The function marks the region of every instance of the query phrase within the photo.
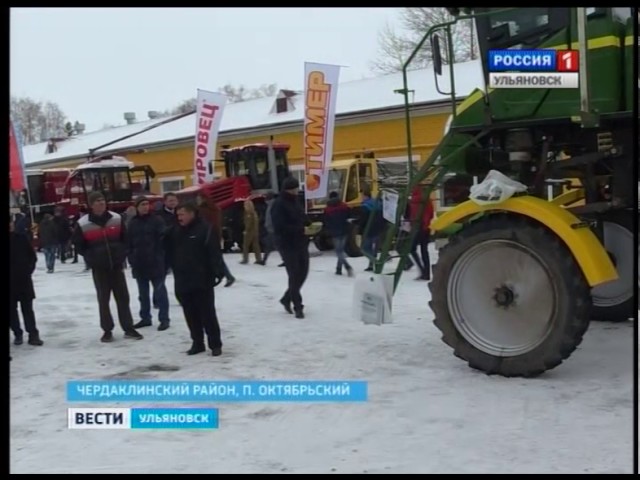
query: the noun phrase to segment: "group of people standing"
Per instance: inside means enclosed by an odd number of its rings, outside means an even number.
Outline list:
[[[160,211],[153,210],[146,196],[135,199],[135,214],[124,215],[108,210],[105,197],[99,192],[92,192],[88,198],[89,212],[79,218],[75,230],[56,217],[44,219],[43,244],[48,272],[54,271],[50,260],[54,250],[70,240],[64,236],[69,235],[77,253],[82,255],[91,272],[98,300],[100,323],[103,333],[101,341],[107,343],[114,341],[113,331],[115,327],[109,304],[112,293],[116,302],[119,323],[125,338],[140,340],[144,337],[137,330],[152,325],[152,305],[158,309],[158,331],[170,328],[169,301],[165,282],[168,273],[173,272],[175,295],[182,308],[192,341],[188,355],[204,352],[207,346],[215,357],[222,354],[222,340],[215,304],[214,287],[226,280],[225,288],[236,282],[222,256],[222,216],[219,208],[200,194],[194,203],[179,203],[176,194],[166,193]],[[278,250],[287,273],[287,287],[279,301],[287,313],[304,319],[304,307],[301,290],[309,271],[309,239],[304,230],[310,224],[299,195],[300,185],[296,178],[290,177],[284,180],[280,195],[268,194],[264,225],[266,232],[264,257],[260,249],[260,221],[253,202],[248,199],[244,205],[244,239],[242,263],[248,263],[249,252],[253,250],[258,264],[265,265],[271,251]],[[35,294],[31,277],[38,259],[28,238],[14,230],[14,218],[10,217],[11,245],[11,290],[12,294],[11,327],[16,345],[23,342],[17,307],[19,302],[31,345],[42,345],[36,325],[32,305]],[[353,269],[346,258],[345,249],[350,227],[350,208],[332,191],[324,215],[324,226],[333,239],[337,259],[336,274],[353,276]],[[358,227],[363,234],[362,247],[371,261],[367,270],[371,270],[386,226],[380,201],[365,191]],[[429,227],[434,209],[428,200],[412,248],[412,256],[421,271],[419,279],[430,279],[430,264],[428,255]],[[130,309],[130,298],[124,270],[127,260],[137,285],[141,319],[135,324]],[[421,187],[415,187],[407,214],[411,221],[416,221],[421,207]]]
[[[79,216],[75,218],[73,222],[70,221],[62,207],[55,208],[54,214],[46,213],[38,225],[38,245],[44,254],[47,271],[47,273],[54,273],[56,259],[59,259],[61,263],[65,263],[71,246],[70,242],[74,228]],[[78,254],[77,249],[73,248],[72,263],[78,263]]]
[[[169,303],[165,281],[169,270],[173,274],[176,297],[181,305],[192,339],[192,347],[186,352],[191,355],[205,351],[205,336],[213,356],[221,355],[222,342],[216,313],[213,289],[218,279],[225,277],[219,236],[213,225],[206,223],[198,214],[198,206],[191,203],[179,204],[175,194],[165,194],[163,206],[159,212],[152,211],[149,199],[142,195],[135,200],[136,214],[126,220],[120,214],[108,210],[104,196],[97,191],[89,195],[90,213],[79,220],[73,241],[91,269],[98,299],[103,342],[113,342],[114,323],[109,306],[111,294],[115,297],[120,325],[126,338],[143,339],[138,329],[152,325],[152,303],[158,308],[159,332],[170,328]],[[140,321],[134,324],[129,304],[129,294],[124,271],[127,260],[137,285],[140,305]]]
[[[430,198],[423,202],[423,185],[417,185],[412,191],[404,218],[408,225],[419,223],[418,228],[410,247],[410,257],[407,269],[417,265],[420,271],[418,279],[428,281],[431,277],[430,261],[428,247],[430,240],[430,225],[434,215],[434,208]],[[380,250],[381,245],[387,227],[387,223],[383,216],[382,202],[378,199],[372,197],[370,191],[365,190],[359,216],[356,220],[356,226],[361,235],[362,240],[361,249],[369,259],[369,263],[365,271],[373,271],[374,267],[373,262]],[[336,274],[341,276],[344,267],[349,276],[353,276],[353,269],[347,260],[345,249],[352,226],[350,225],[351,211],[349,206],[341,201],[337,192],[331,192],[324,213],[324,227],[332,238],[335,251],[337,257]]]

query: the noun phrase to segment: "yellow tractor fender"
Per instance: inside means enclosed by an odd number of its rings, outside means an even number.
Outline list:
[[[434,219],[430,227],[433,233],[441,232],[455,223],[462,223],[471,217],[486,212],[507,212],[528,217],[545,226],[560,238],[571,252],[582,271],[588,283],[592,287],[618,279],[618,273],[603,245],[590,228],[583,224],[581,220],[565,209],[557,205],[533,196],[520,196],[511,198],[499,204],[482,206],[475,203],[471,200],[464,202]]]

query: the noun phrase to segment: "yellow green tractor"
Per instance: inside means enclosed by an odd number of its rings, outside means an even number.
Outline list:
[[[557,366],[567,359],[581,342],[592,318],[622,321],[633,317],[638,282],[634,275],[634,253],[638,249],[632,230],[637,215],[634,146],[633,94],[638,81],[634,76],[633,27],[637,20],[631,8],[451,8],[452,21],[430,28],[404,67],[404,93],[407,112],[407,149],[411,159],[410,93],[406,73],[419,49],[429,40],[437,87],[451,96],[452,120],[443,140],[419,171],[414,171],[405,194],[400,200],[399,211],[404,211],[409,193],[415,185],[426,183],[425,194],[441,186],[446,174],[474,176],[481,182],[490,171],[498,171],[525,186],[526,190],[499,202],[480,205],[472,200],[463,201],[432,221],[432,235],[447,238],[432,273],[430,305],[445,344],[472,367],[493,375],[532,377]],[[579,51],[578,88],[490,88],[474,90],[459,104],[455,85],[452,28],[457,22],[474,22],[485,81],[489,86],[488,58],[491,50],[555,49]],[[376,262],[376,273],[383,273],[398,226],[399,221],[389,229],[384,250]],[[395,273],[396,288],[405,265],[408,252],[402,251]],[[549,200],[550,187],[561,192]],[[412,225],[413,236],[419,225]]]

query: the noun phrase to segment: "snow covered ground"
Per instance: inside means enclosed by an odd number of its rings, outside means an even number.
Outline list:
[[[57,266],[56,274],[46,275],[42,257],[35,275],[36,311],[44,347],[11,346],[11,473],[374,473],[631,473],[633,460],[633,328],[631,322],[614,325],[593,322],[582,345],[566,363],[534,380],[493,378],[470,369],[441,342],[428,307],[429,294],[425,283],[414,281],[413,271],[405,275],[394,300],[394,325],[366,326],[351,318],[352,279],[334,276],[334,258],[331,253],[311,259],[311,273],[304,290],[307,318],[299,321],[283,312],[277,301],[285,284],[285,273],[274,257],[271,266],[238,265],[239,255],[227,255],[227,261],[239,280],[232,288],[217,289],[217,303],[223,332],[224,354],[217,358],[201,354],[188,358],[189,336],[169,279],[173,327],[164,333],[152,328],[141,329],[146,338],[140,342],[124,340],[119,330],[114,344],[101,344],[96,301],[90,274],[82,272],[82,264]],[[67,430],[67,407],[97,405],[66,403],[65,386],[67,379],[111,379],[222,380],[351,379],[369,381],[369,402],[356,404],[226,403],[211,406],[220,408],[220,429],[207,431]],[[132,311],[137,313],[136,287],[131,280]],[[361,271],[366,261],[358,258],[353,264]]]

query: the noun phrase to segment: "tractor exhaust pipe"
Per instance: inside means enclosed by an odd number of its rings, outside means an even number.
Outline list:
[[[270,136],[269,142],[269,146],[267,154],[268,166],[270,172],[271,190],[276,194],[280,193],[279,192],[278,178],[277,171],[277,167],[276,163],[275,152],[273,148],[273,136]]]
[[[584,125],[586,119],[590,117],[591,111],[590,104],[588,78],[588,66],[587,62],[588,46],[588,41],[586,29],[586,8],[582,7],[576,7],[577,23],[577,29],[579,60],[579,78],[580,100],[580,114]]]

